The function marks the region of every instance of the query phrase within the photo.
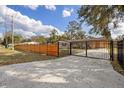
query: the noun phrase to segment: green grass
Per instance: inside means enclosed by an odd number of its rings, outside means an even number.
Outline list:
[[[118,61],[114,61],[110,63],[112,64],[114,70],[123,75],[124,77],[124,70],[120,65]]]

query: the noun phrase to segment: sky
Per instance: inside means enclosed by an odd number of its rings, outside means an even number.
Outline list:
[[[48,37],[51,31],[51,30],[55,29],[61,34],[65,31],[70,20],[71,21],[72,21],[78,18],[77,11],[80,7],[79,5],[26,5],[28,6],[22,5],[17,5],[2,6],[1,4],[0,9],[0,37],[2,37],[4,32],[7,31],[11,31],[12,21],[12,17],[13,15],[14,25],[14,32],[15,32],[22,35],[23,37],[28,38],[32,37],[33,36],[42,35]],[[113,37],[115,38],[116,37],[119,35],[124,34],[124,23],[121,23],[119,28],[111,32]],[[90,29],[89,26],[85,25],[82,25],[83,31],[86,31],[84,32],[88,33]],[[7,28],[6,30],[5,28],[5,24]]]
[[[66,25],[67,27],[68,22],[72,20],[73,20],[78,17],[76,13],[78,8],[81,6],[36,6],[38,7],[30,6],[7,6],[10,8],[20,12],[24,15],[28,15],[27,16],[36,20],[39,20],[44,24],[48,25],[52,25],[58,28],[62,31],[64,31],[65,27]]]
[[[57,6],[51,5],[46,5],[42,6],[38,5],[29,5],[25,6],[19,5],[14,5],[9,6],[0,6],[0,21],[3,22],[1,21],[5,22],[4,18],[5,20],[6,18],[6,22],[9,31],[11,29],[11,25],[12,17],[10,16],[14,15],[14,28],[15,32],[23,34],[26,38],[27,37],[38,35],[45,35],[45,36],[49,35],[51,29],[57,29],[59,33],[60,34],[61,34],[65,31],[67,26],[69,22],[70,21],[74,20],[78,18],[77,11],[80,7],[81,6],[71,5],[55,5]],[[5,31],[5,27],[3,26],[4,27],[0,29],[0,33],[3,33],[1,32]],[[1,26],[5,24],[0,24]]]

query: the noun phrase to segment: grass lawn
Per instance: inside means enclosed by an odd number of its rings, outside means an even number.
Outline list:
[[[114,53],[113,51],[114,55],[114,61],[112,62],[111,63],[113,67],[114,70],[118,72],[124,76],[124,69],[122,68],[117,60],[117,56],[118,52],[117,48],[114,48]]]
[[[0,66],[3,65],[14,64],[28,62],[37,61],[41,61],[43,60],[54,59],[58,57],[49,56],[41,54],[31,53],[23,52],[15,51],[8,49],[6,49],[0,46]]]
[[[118,62],[119,61],[115,61],[111,62],[112,65],[114,70],[118,72],[124,76],[124,70],[120,65]]]

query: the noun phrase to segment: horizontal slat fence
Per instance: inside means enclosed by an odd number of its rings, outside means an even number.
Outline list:
[[[58,44],[18,44],[20,45],[15,45],[15,49],[18,50],[24,51],[27,52],[39,53],[44,54],[51,56],[59,56],[59,55],[58,51],[59,53]]]

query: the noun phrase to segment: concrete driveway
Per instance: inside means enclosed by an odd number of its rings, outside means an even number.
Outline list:
[[[21,88],[23,87],[25,88],[32,87],[30,88],[34,87],[38,88],[39,87],[43,88],[44,87],[57,87],[61,88],[62,87],[66,88],[69,87],[73,88],[77,87],[81,88],[88,87],[86,88],[99,87],[124,87],[124,76],[123,76],[118,73],[114,71],[109,61],[108,60],[94,59],[82,57],[72,56],[67,56],[69,57],[65,57],[51,60],[35,62],[26,63],[10,65],[8,66],[1,66],[0,69],[0,87],[17,87]]]

